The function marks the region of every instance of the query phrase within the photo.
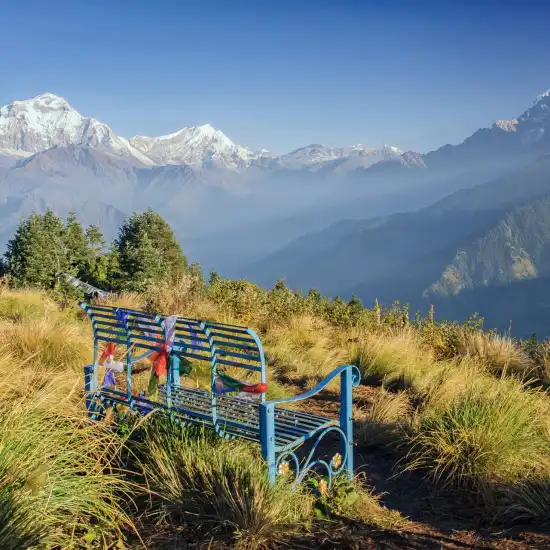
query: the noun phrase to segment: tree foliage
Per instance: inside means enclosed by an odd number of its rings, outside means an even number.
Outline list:
[[[120,289],[141,290],[151,283],[175,280],[188,270],[186,258],[171,228],[161,216],[151,210],[139,214],[135,213],[126,220],[120,229],[118,237],[107,250],[105,241],[98,225],[91,225],[84,229],[74,213],[70,213],[65,221],[48,209],[45,214],[32,213],[26,220],[22,220],[13,237],[9,242],[2,267],[2,273],[7,274],[14,285],[52,288],[58,274],[65,272],[93,285],[108,290]],[[201,270],[198,265],[190,267],[191,271]]]
[[[8,242],[7,251],[5,255],[5,271],[15,283],[20,286],[51,287],[57,273],[68,270],[70,266],[64,238],[64,227],[61,218],[57,217],[52,211],[48,210],[44,215],[34,214],[20,223],[13,238]]]
[[[9,241],[5,256],[4,271],[16,286],[29,286],[49,288],[55,284],[57,274],[66,272],[93,284],[107,278],[108,262],[102,250],[104,243],[103,236],[97,226],[91,226],[84,230],[74,213],[70,213],[65,222],[48,209],[45,214],[34,213],[20,223],[13,238]]]
[[[152,283],[164,280],[175,280],[185,272],[187,267],[187,260],[173,231],[166,221],[158,214],[150,209],[143,213],[135,213],[126,220],[120,229],[118,237],[114,244],[118,255],[119,269],[119,287],[135,290],[139,290]]]

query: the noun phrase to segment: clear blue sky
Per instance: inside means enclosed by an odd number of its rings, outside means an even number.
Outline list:
[[[310,143],[337,145],[363,143],[372,147],[387,143],[424,152],[444,144],[459,142],[478,128],[500,118],[513,118],[529,107],[536,94],[550,88],[550,3],[531,1],[510,2],[442,0],[438,2],[375,0],[303,0],[239,1],[197,0],[192,2],[157,0],[3,0],[0,5],[2,63],[0,67],[0,105],[48,91],[64,96],[80,113],[98,118],[126,137],[170,133],[182,127],[209,122],[240,144],[280,153]]]

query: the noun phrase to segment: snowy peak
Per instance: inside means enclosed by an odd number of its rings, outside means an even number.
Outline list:
[[[390,160],[399,156],[401,152],[397,147],[386,145],[378,149],[368,148],[361,144],[340,148],[334,148],[326,147],[320,144],[313,144],[300,148],[278,158],[275,162],[278,167],[295,170],[305,169],[310,170],[318,170],[332,167],[342,172],[345,163],[345,170],[363,167],[365,168],[375,163],[385,160]]]
[[[25,101],[15,101],[11,104],[0,108],[0,149],[21,155],[30,155],[56,146],[83,145],[108,149],[110,153],[120,156],[132,158],[144,164],[151,165],[152,161],[130,146],[127,140],[116,135],[109,126],[89,117],[83,117],[64,99],[50,92]]]
[[[209,124],[184,128],[172,134],[156,137],[136,136],[130,141],[131,145],[158,164],[184,164],[201,167],[224,168],[235,170],[241,170],[249,167],[252,162],[266,153],[260,152],[255,152],[234,143],[222,132],[216,129]]]
[[[543,101],[545,102],[550,100],[550,89],[538,95],[535,100],[533,104],[533,105],[537,105],[539,102]]]
[[[222,132],[209,124],[184,128],[171,134],[155,137],[135,136],[130,141],[116,134],[109,126],[90,117],[83,116],[70,105],[67,100],[52,93],[44,93],[28,100],[17,101],[0,108],[0,151],[2,155],[20,158],[28,157],[55,147],[85,146],[97,149],[139,165],[187,165],[196,170],[243,172],[249,168],[322,171],[341,173],[361,167],[366,168],[378,162],[394,159],[402,153],[398,148],[386,145],[378,149],[368,148],[361,144],[340,148],[326,147],[319,144],[312,144],[278,157],[272,155],[264,149],[257,151],[236,144]]]

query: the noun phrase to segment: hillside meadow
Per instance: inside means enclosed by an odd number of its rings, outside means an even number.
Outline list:
[[[411,493],[443,499],[445,514],[454,509],[457,533],[475,528],[500,530],[515,525],[543,526],[550,516],[550,403],[545,391],[550,350],[545,343],[519,342],[482,330],[476,317],[465,325],[435,322],[433,313],[410,321],[405,308],[368,309],[311,295],[303,297],[279,285],[269,293],[243,281],[214,280],[207,284],[191,272],[173,284],[160,284],[143,293],[122,293],[111,299],[115,304],[253,326],[261,336],[267,353],[270,397],[296,394],[310,387],[340,363],[353,363],[361,369],[362,384],[354,394],[356,477],[351,483],[337,478],[331,490],[318,494],[306,483],[294,491],[285,477],[271,488],[257,445],[221,440],[206,431],[177,427],[157,416],[134,419],[111,417],[101,424],[89,421],[84,411],[82,366],[91,360],[91,328],[73,300],[48,291],[2,289],[0,300],[0,547],[9,550],[19,548],[260,548],[335,545],[352,548],[375,547],[380,536],[400,547],[410,547],[399,537],[422,536],[428,523],[437,528],[437,509],[424,521],[417,496],[411,507]],[[336,385],[311,402],[303,402],[309,410],[337,415]],[[189,383],[203,386],[208,382],[204,372],[191,373]],[[406,502],[390,490],[411,491]],[[147,371],[135,375],[137,384],[148,377]]]

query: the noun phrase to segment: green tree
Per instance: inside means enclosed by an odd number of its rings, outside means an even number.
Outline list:
[[[220,282],[221,278],[219,274],[213,269],[210,272],[208,284],[211,286],[215,285]]]
[[[154,282],[162,280],[174,280],[185,273],[187,266],[187,260],[172,230],[165,220],[158,214],[150,209],[144,213],[135,213],[125,221],[115,242],[120,270],[120,281],[123,288],[138,290]]]
[[[111,261],[111,252],[104,253],[105,241],[102,233],[97,225],[91,225],[86,229],[85,236],[85,249],[86,251],[84,263],[79,272],[79,276],[88,283],[102,288],[106,288],[109,282]]]
[[[63,238],[63,221],[50,210],[43,215],[33,213],[25,220],[20,223],[13,238],[8,243],[5,258],[5,270],[15,285],[22,286],[51,287],[57,273],[68,270],[70,266]]]
[[[205,290],[205,280],[203,272],[201,267],[198,262],[194,262],[188,267],[188,272],[191,277],[192,281],[192,292],[197,296],[202,296]]]
[[[84,229],[77,219],[75,214],[71,212],[67,218],[63,229],[62,240],[64,244],[68,262],[72,269],[73,273],[80,277],[86,274],[89,258],[88,245]]]

